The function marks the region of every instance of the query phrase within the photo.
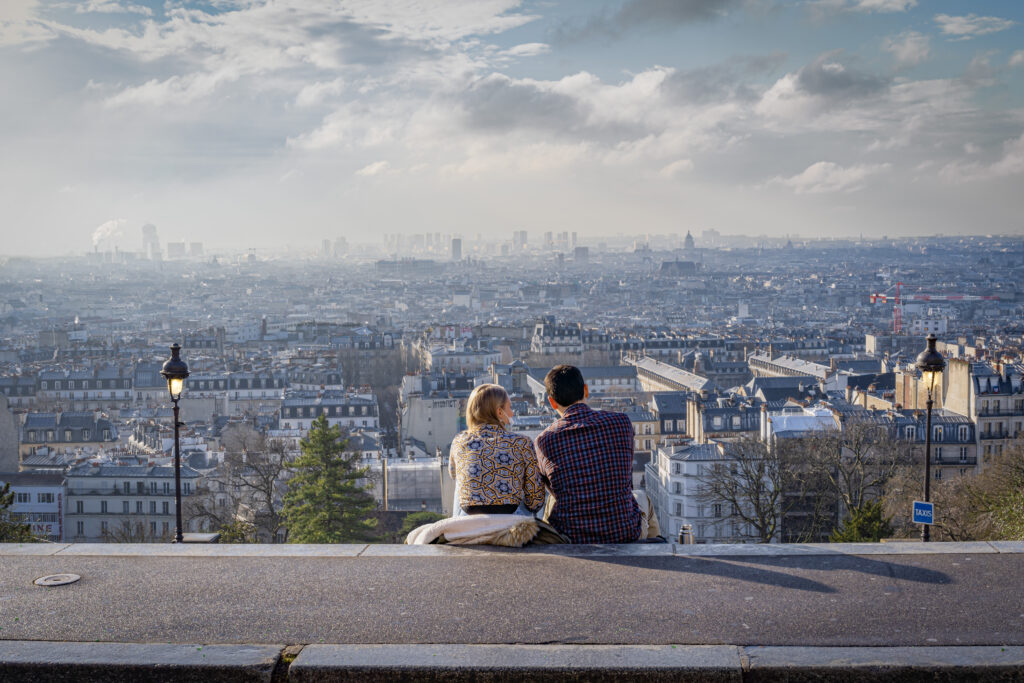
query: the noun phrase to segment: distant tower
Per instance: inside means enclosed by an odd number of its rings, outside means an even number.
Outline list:
[[[152,224],[145,224],[142,228],[142,250],[146,258],[153,260],[160,260],[161,253],[158,235],[156,226]]]
[[[691,250],[695,249],[695,242],[692,234],[688,231],[685,238],[684,243],[684,249]]]
[[[453,238],[451,241],[451,259],[454,261],[460,261],[462,258],[462,242],[461,238]]]

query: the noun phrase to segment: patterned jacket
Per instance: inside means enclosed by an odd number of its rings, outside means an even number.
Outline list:
[[[450,449],[449,470],[461,494],[459,504],[463,509],[475,505],[524,504],[531,511],[538,510],[543,501],[545,493],[540,481],[533,446],[529,438],[512,433],[500,427],[488,424],[458,434],[453,441]]]
[[[633,430],[631,421],[625,414],[592,410],[586,403],[579,402],[568,407],[562,417],[537,437],[536,446],[538,465],[556,500],[547,520],[575,543],[625,543],[637,541],[641,531],[641,515],[638,504],[632,494]]]

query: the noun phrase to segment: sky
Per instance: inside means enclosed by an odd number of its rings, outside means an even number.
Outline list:
[[[492,0],[1,0],[0,13],[0,226],[5,238],[0,254],[43,256],[113,248],[140,250],[142,224],[156,224],[161,241],[202,241],[209,249],[309,249],[324,239],[372,242],[389,233],[442,232],[468,237],[511,236],[511,231],[577,231],[585,242],[605,236],[702,232],[783,236],[1024,234],[1024,3],[1015,0],[593,0],[571,2]]]

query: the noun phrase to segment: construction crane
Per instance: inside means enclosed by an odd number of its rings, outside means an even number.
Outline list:
[[[899,334],[902,328],[903,306],[905,302],[977,301],[988,300],[998,300],[999,296],[985,295],[912,293],[905,295],[901,294],[903,282],[897,282],[896,284],[880,293],[874,293],[870,295],[870,304],[882,304],[893,303],[893,334]],[[895,294],[889,293],[895,288]]]

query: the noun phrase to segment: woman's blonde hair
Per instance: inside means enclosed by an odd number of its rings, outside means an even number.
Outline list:
[[[499,411],[510,398],[505,389],[499,385],[493,384],[483,384],[474,388],[468,399],[466,409],[466,419],[468,428],[472,430],[480,426],[487,424],[498,426],[504,426],[499,416]]]

